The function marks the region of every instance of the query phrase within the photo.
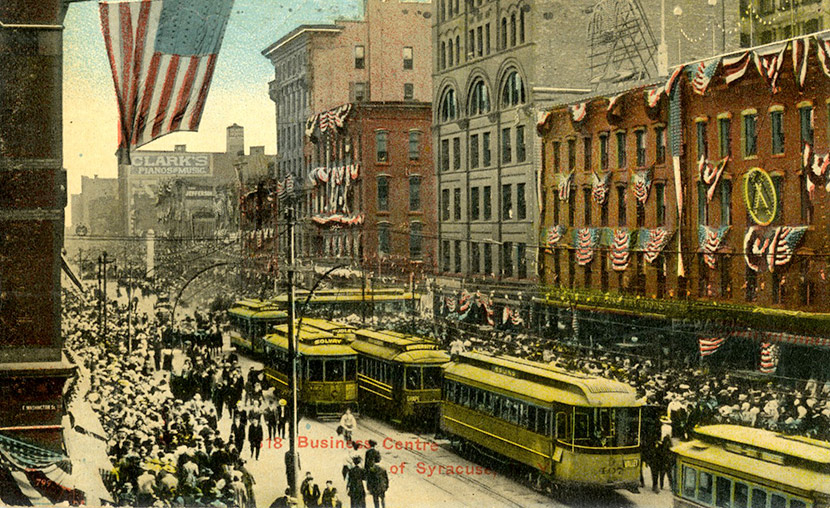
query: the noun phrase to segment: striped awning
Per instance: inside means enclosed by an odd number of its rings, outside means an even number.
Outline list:
[[[802,346],[814,346],[830,348],[830,338],[791,334],[784,332],[777,332],[757,330],[732,331],[729,336],[732,337],[743,338],[760,341],[784,343]]]

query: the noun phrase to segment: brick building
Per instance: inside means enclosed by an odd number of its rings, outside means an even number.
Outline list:
[[[830,264],[826,168],[830,131],[830,79],[821,68],[817,45],[824,34],[745,50],[716,61],[689,65],[676,81],[674,101],[661,92],[663,84],[626,91],[609,110],[610,99],[598,98],[554,109],[540,128],[544,140],[544,226],[541,230],[545,282],[553,287],[542,304],[589,311],[603,317],[591,319],[602,324],[611,315],[631,315],[663,336],[668,329],[678,353],[696,354],[698,337],[725,337],[727,353],[711,361],[731,360],[740,368],[757,369],[760,341],[775,344],[780,360],[778,374],[795,377],[826,376],[822,363],[828,360],[826,323],[830,316],[826,279]],[[591,201],[597,185],[589,185],[587,166],[597,171],[610,167],[609,212]],[[636,206],[637,171],[649,167],[652,177],[644,207]],[[616,233],[623,225],[637,227],[626,266]],[[682,209],[675,203],[672,153],[677,153]],[[792,47],[811,44],[807,59],[792,59]],[[655,243],[652,228],[665,227],[669,240]],[[635,171],[632,175],[616,174],[622,160]],[[566,204],[561,201],[560,183],[572,190]],[[756,57],[760,66],[770,69],[770,80],[756,70]],[[648,105],[650,90],[658,104],[654,109]],[[653,263],[641,263],[640,258],[653,257]],[[641,241],[642,227],[651,231]],[[587,162],[584,148],[591,145]]]
[[[741,0],[740,5],[740,29],[741,47],[748,47],[763,44],[820,31],[827,26],[830,9],[830,3],[826,0],[802,0],[798,1],[782,0]]]
[[[81,176],[81,192],[71,196],[72,230],[77,232],[79,227],[89,235],[116,235],[120,232],[118,228],[118,222],[111,219],[119,216],[118,180],[114,178],[100,178],[96,175],[92,178],[85,176]]]
[[[431,143],[428,135],[431,119],[430,104],[413,102],[381,103],[369,102],[356,104],[343,112],[342,128],[332,126],[314,137],[313,169],[309,175],[308,183],[312,190],[305,197],[305,206],[311,210],[311,231],[303,230],[300,244],[302,256],[332,263],[349,260],[380,272],[432,272],[435,261],[434,247],[436,206]]]

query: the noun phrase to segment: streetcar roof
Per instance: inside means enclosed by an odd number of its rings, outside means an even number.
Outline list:
[[[735,472],[738,476],[750,476],[765,480],[768,484],[775,484],[799,490],[801,495],[809,495],[814,492],[830,496],[830,473],[806,467],[803,460],[793,460],[786,457],[798,457],[791,453],[794,449],[783,449],[782,446],[791,441],[788,437],[770,431],[731,425],[716,425],[694,429],[699,438],[678,444],[672,448],[681,458]],[[819,462],[823,467],[826,463],[827,443],[815,447],[823,450],[818,453],[823,459]],[[720,439],[723,435],[727,442],[720,444],[711,442],[713,438]],[[804,450],[799,444],[793,447],[797,454],[803,454]],[[815,464],[815,458],[805,459]]]
[[[323,319],[313,318],[303,318],[302,323],[309,326],[325,331],[355,331],[357,328],[351,325]]]
[[[355,341],[351,344],[355,350],[365,355],[398,362],[411,363],[445,363],[449,361],[449,356],[446,351],[439,349],[438,344],[422,337],[408,335],[390,331],[381,331],[362,329],[355,332]]]
[[[830,443],[800,436],[790,436],[766,430],[736,425],[711,425],[696,428],[695,433],[701,441],[723,444],[728,447],[734,445],[733,449],[750,450],[792,457],[796,459],[823,465],[830,465]]]
[[[298,353],[304,356],[356,356],[355,351],[348,345],[344,339],[323,331],[303,326],[297,333],[297,345]],[[282,350],[287,350],[288,346],[288,323],[276,327],[276,333],[266,335],[264,338],[266,348],[276,347]]]
[[[445,368],[446,377],[498,388],[506,393],[514,393],[549,403],[556,401],[571,405],[598,407],[635,407],[643,405],[637,399],[635,389],[624,383],[596,376],[571,372],[545,364],[508,356],[499,356],[478,352],[469,352],[458,355],[457,359]]]
[[[243,317],[257,319],[287,319],[287,313],[276,306],[270,303],[257,300],[240,300],[235,303],[235,306],[226,311],[230,314]]]

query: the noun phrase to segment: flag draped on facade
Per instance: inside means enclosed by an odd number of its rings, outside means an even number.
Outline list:
[[[637,201],[644,205],[646,204],[649,195],[652,182],[652,168],[637,171],[632,174],[633,191]]]
[[[747,51],[740,54],[722,58],[722,63],[723,73],[726,84],[729,84],[745,75],[746,71],[753,60],[753,54],[751,51]]]
[[[779,358],[779,346],[770,342],[762,342],[760,348],[760,356],[759,371],[766,374],[773,374],[776,372]]]
[[[119,147],[126,156],[130,149],[138,147],[173,131],[197,131],[202,116],[216,62],[234,0],[136,0],[119,2],[100,2],[99,9],[103,34],[114,82],[119,112]]]
[[[574,248],[576,251],[576,257],[577,263],[581,266],[587,265],[593,260],[595,248],[598,246],[600,237],[601,230],[597,228],[578,228],[574,230]]]
[[[711,355],[717,351],[725,342],[727,338],[699,338],[699,348],[701,357]]]
[[[624,271],[629,267],[630,256],[631,234],[629,230],[624,228],[614,230],[613,236],[611,244],[610,255],[612,263],[612,268],[616,271]]]
[[[507,306],[503,307],[502,320],[502,324],[511,324],[515,326],[519,326],[524,324],[524,320],[520,315],[519,311],[514,310]]]
[[[817,55],[823,71],[830,78],[830,58],[828,58],[828,52],[830,52],[830,34],[824,34],[821,36],[816,36]]]
[[[716,58],[708,61],[700,61],[696,66],[692,65],[688,66],[690,72],[692,89],[699,95],[704,95],[708,86],[720,63],[720,59]]]
[[[703,254],[704,263],[711,269],[715,269],[716,258],[715,254],[722,245],[725,238],[731,226],[712,227],[704,225],[698,225],[698,238],[700,249]]]
[[[548,227],[547,231],[547,235],[546,242],[548,247],[553,247],[560,242],[560,241],[564,236],[567,230],[566,226],[560,225],[556,225]]]
[[[659,104],[660,99],[664,91],[664,87],[655,87],[645,91],[645,97],[646,103],[649,108],[656,108]]]
[[[679,91],[679,87],[674,87],[676,77],[667,83],[666,92],[669,96],[669,143],[672,161],[678,223],[682,223],[683,217],[683,204],[682,181],[680,162],[680,157],[683,151],[682,132],[682,104],[681,99],[682,95]],[[681,232],[683,228],[678,228],[677,239],[677,249],[678,255],[677,274],[680,278],[685,276],[685,271],[682,252]],[[681,67],[677,68],[672,76],[679,75]]]
[[[592,174],[592,196],[594,200],[599,206],[603,206],[606,201],[610,187],[610,180],[611,172],[607,172],[601,176],[594,172]]]
[[[830,167],[830,153],[816,154],[811,145],[807,143],[803,149],[803,167],[807,177],[806,185],[810,200],[814,199],[815,188],[818,186],[824,187],[827,192],[830,192],[830,175],[828,175],[828,167]]]
[[[756,66],[760,74],[765,78],[773,93],[778,91],[777,81],[780,76],[780,72],[783,66],[784,56],[788,43],[783,43],[774,45],[754,52]]]
[[[707,202],[712,200],[716,189],[728,161],[729,157],[728,156],[714,164],[703,157],[699,160],[698,169],[699,169],[701,181],[707,186]]]
[[[572,171],[569,173],[556,173],[555,178],[558,191],[559,199],[560,201],[565,202],[569,201],[571,186],[573,178],[574,172]]]
[[[756,272],[761,271],[762,264],[766,263],[768,270],[774,273],[775,267],[785,266],[791,260],[798,245],[808,228],[807,226],[785,226],[764,228],[760,226],[752,226],[747,231],[744,238],[744,255],[747,266]]]
[[[569,106],[569,108],[573,122],[581,122],[586,118],[587,114],[587,102],[584,102]]]
[[[799,88],[803,88],[806,80],[808,58],[810,49],[810,38],[807,37],[792,40],[792,51],[793,71]]]
[[[668,229],[662,228],[649,229],[643,228],[638,231],[638,244],[639,250],[643,252],[645,261],[649,263],[653,263],[663,250],[670,240],[672,233]]]

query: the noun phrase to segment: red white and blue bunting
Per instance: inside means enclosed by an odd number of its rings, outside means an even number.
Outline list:
[[[628,229],[624,228],[614,230],[613,237],[610,248],[610,254],[613,270],[618,271],[623,271],[628,268],[630,259],[631,233]]]
[[[307,137],[312,137],[315,129],[319,128],[321,133],[325,133],[335,128],[342,129],[348,116],[352,109],[352,104],[345,104],[327,111],[313,115],[306,120],[305,129],[305,133]]]
[[[722,226],[718,228],[704,225],[698,225],[698,234],[699,248],[703,255],[704,262],[711,269],[715,269],[716,261],[716,253],[721,247],[731,226]]]
[[[332,179],[336,185],[340,185],[345,182],[347,175],[350,180],[356,180],[359,176],[360,169],[359,164],[349,164],[344,166],[328,167],[320,167],[312,169],[308,175],[309,183],[316,186],[318,182],[323,183],[327,183]]]
[[[652,168],[633,172],[632,179],[634,194],[638,202],[645,206],[648,199],[652,182]]]
[[[707,201],[711,201],[717,188],[717,186],[720,181],[729,158],[728,156],[714,164],[703,157],[699,160],[698,168],[701,180],[707,186]]]
[[[571,173],[556,173],[555,177],[559,198],[560,201],[565,202],[569,201],[572,182],[573,181],[574,171],[569,172]]]
[[[645,100],[648,107],[653,109],[657,107],[664,91],[664,87],[655,87],[657,88],[652,88],[645,91]]]
[[[476,304],[482,306],[485,312],[485,316],[487,321],[490,326],[495,326],[494,313],[492,300],[490,297],[484,296],[480,291],[476,291]]]
[[[524,324],[524,320],[521,316],[519,312],[510,308],[508,305],[503,308],[502,319],[502,324],[511,324],[515,326],[519,326]]]
[[[692,90],[699,95],[704,95],[708,86],[720,63],[720,59],[716,58],[707,61],[703,60],[699,62],[696,66],[691,65],[686,68],[690,71]]]
[[[766,374],[773,374],[776,372],[779,358],[780,357],[779,346],[770,342],[762,342],[760,348],[760,354],[759,371]]]
[[[576,257],[577,263],[581,266],[589,264],[593,259],[595,250],[599,243],[601,232],[601,228],[578,228],[574,230],[574,238],[573,245],[576,252]]]
[[[571,118],[573,122],[578,123],[582,121],[586,118],[587,114],[587,102],[584,102],[568,106],[571,114]]]
[[[567,227],[562,225],[555,225],[551,226],[547,229],[546,242],[547,246],[551,248],[558,244],[565,235],[567,231]]]
[[[610,187],[610,180],[611,172],[607,172],[601,176],[594,172],[592,174],[592,196],[594,200],[599,206],[603,206],[606,201]]]
[[[807,226],[790,226],[770,227],[752,226],[747,231],[744,238],[744,253],[747,266],[757,272],[761,271],[761,267],[765,262],[769,272],[774,272],[775,268],[786,265],[792,258],[797,247],[808,228]]]
[[[803,151],[803,166],[806,173],[807,179],[806,183],[809,196],[811,200],[814,199],[814,194],[817,186],[824,187],[827,192],[830,192],[830,175],[828,175],[828,167],[830,167],[830,153],[816,154],[810,144],[805,144]]]
[[[756,50],[754,53],[756,67],[761,75],[767,82],[772,92],[776,93],[778,90],[777,82],[784,62],[784,53],[789,43],[783,43],[770,46],[761,50]]]
[[[828,58],[828,53],[830,53],[830,34],[824,34],[824,35],[816,37],[817,53],[818,59],[822,68],[822,69],[826,76],[830,77],[830,58]]]
[[[345,216],[341,214],[325,215],[316,215],[311,218],[316,224],[323,225],[333,224],[349,226],[364,224],[365,217],[363,213],[352,216]]]
[[[701,357],[708,356],[714,354],[725,342],[727,338],[704,338],[700,337],[699,340],[699,348]]]
[[[644,229],[638,230],[638,250],[643,252],[645,261],[649,263],[653,263],[661,253],[668,243],[672,236],[672,232],[666,228]]]
[[[808,37],[792,40],[792,58],[794,75],[799,88],[803,88],[806,80],[807,70],[808,66],[807,65],[810,48],[810,38]]]

